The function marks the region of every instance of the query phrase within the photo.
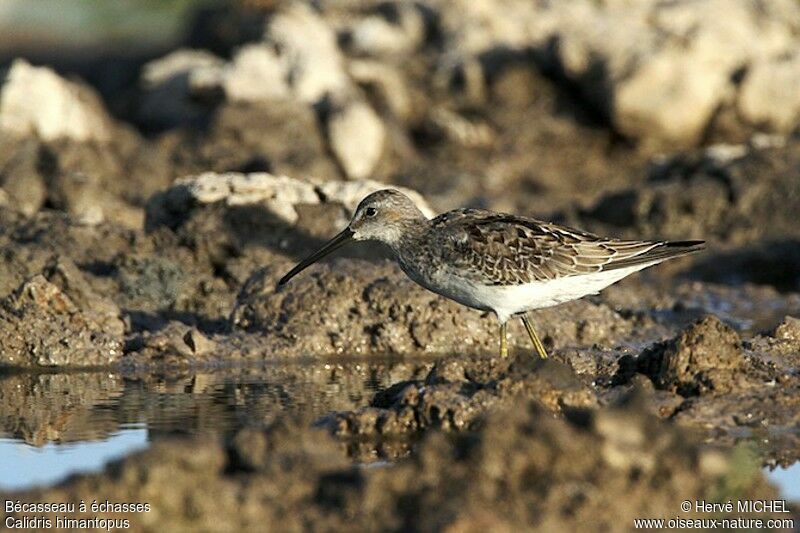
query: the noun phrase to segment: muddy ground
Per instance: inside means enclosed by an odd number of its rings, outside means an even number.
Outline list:
[[[634,516],[672,517],[682,500],[776,497],[758,469],[800,461],[800,142],[791,118],[753,120],[751,81],[743,73],[702,124],[667,130],[656,115],[633,116],[624,97],[631,79],[574,68],[565,50],[513,32],[515,15],[433,1],[417,3],[319,3],[318,9],[282,2],[243,2],[201,19],[191,45],[203,50],[142,64],[139,85],[129,93],[98,95],[81,79],[57,78],[92,95],[79,100],[90,128],[54,131],[30,110],[0,109],[23,117],[4,124],[31,124],[0,136],[0,420],[4,432],[31,444],[67,441],[107,398],[127,394],[120,383],[147,383],[190,390],[214,379],[215,372],[265,373],[278,387],[275,414],[288,403],[299,408],[220,429],[216,437],[169,439],[98,474],[73,478],[57,487],[4,495],[2,499],[149,501],[155,511],[134,517],[136,527],[148,530],[206,528],[224,523],[232,530],[270,523],[278,530],[493,530],[628,529]],[[434,212],[467,205],[523,213],[622,238],[707,239],[708,251],[633,276],[596,296],[530,314],[551,357],[538,361],[520,324],[510,325],[512,357],[499,358],[495,317],[462,307],[421,289],[405,277],[380,247],[365,244],[343,250],[278,291],[276,282],[296,261],[343,227],[361,195],[384,186],[411,187]],[[99,438],[125,422],[125,409],[147,409],[133,399],[108,418]],[[347,391],[346,400],[321,394],[333,380]],[[60,399],[42,406],[41,391],[64,391]],[[486,17],[498,26],[476,26],[470,17]],[[303,45],[309,32],[319,38],[316,48]],[[384,41],[370,27],[396,32]],[[778,13],[758,13],[778,26]],[[367,372],[378,392],[362,385]],[[202,426],[204,412],[187,415]]]

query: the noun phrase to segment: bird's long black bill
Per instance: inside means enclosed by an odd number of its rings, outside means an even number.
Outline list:
[[[278,285],[280,286],[286,284],[289,280],[312,264],[344,245],[351,241],[353,233],[350,228],[346,228],[327,243],[319,250],[308,257],[304,259],[279,280]]]

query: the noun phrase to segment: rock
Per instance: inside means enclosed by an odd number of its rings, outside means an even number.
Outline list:
[[[316,112],[311,106],[291,98],[287,99],[242,103],[224,103],[216,109],[206,130],[195,132],[176,147],[165,146],[165,150],[174,150],[176,163],[173,172],[179,177],[208,171],[223,172],[237,171],[246,172],[266,172],[322,179],[339,173],[331,155]]]
[[[738,131],[716,123],[721,108],[745,110],[737,120],[742,131],[789,131],[797,123],[796,82],[800,68],[796,61],[779,62],[773,58],[792,57],[799,44],[793,22],[800,16],[800,6],[789,0],[774,1],[766,8],[733,0],[680,1],[665,3],[652,0],[636,3],[579,1],[575,2],[537,3],[509,0],[501,3],[452,1],[443,12],[442,21],[446,41],[444,58],[451,64],[466,65],[497,50],[531,50],[542,68],[557,71],[581,89],[585,99],[604,114],[612,127],[623,134],[657,146],[696,145],[712,130],[736,138]],[[785,93],[790,104],[782,109],[774,104]]]
[[[789,133],[796,127],[800,118],[800,94],[794,89],[800,85],[800,53],[787,57],[781,57],[771,61],[760,62],[747,71],[738,95],[737,109],[745,121],[757,128],[772,132]]]
[[[785,340],[800,345],[800,318],[787,316],[780,325],[777,326],[772,335],[776,339]]]
[[[463,431],[471,428],[491,410],[497,410],[519,399],[521,394],[534,398],[538,404],[554,412],[560,412],[564,409],[586,408],[597,406],[596,395],[579,381],[573,371],[561,363],[535,361],[525,354],[515,359],[496,360],[457,358],[448,358],[437,362],[423,381],[401,382],[375,395],[369,407],[347,412],[335,413],[319,422],[340,438],[389,437],[405,436],[432,428],[438,428],[450,431]]]
[[[168,183],[168,159],[162,152],[154,150],[133,131],[123,127],[113,127],[110,138],[103,143],[66,138],[44,140],[14,135],[0,135],[0,184],[14,200],[14,207],[30,217],[43,206],[67,212],[75,221],[87,225],[97,225],[110,217],[110,221],[129,227],[141,227],[143,199]]]
[[[232,63],[225,68],[222,75],[225,94],[228,100],[236,102],[246,102],[279,100],[289,98],[290,92],[287,83],[287,68],[284,61],[275,53],[273,49],[264,45],[249,45],[241,48],[234,57]]]
[[[724,94],[728,81],[728,72],[709,70],[706,66],[711,60],[699,57],[689,61],[684,61],[686,51],[682,49],[668,49],[644,64],[635,75],[620,83],[611,101],[603,103],[603,107],[612,111],[612,123],[624,134],[636,138],[651,138],[664,143],[675,142],[693,146],[700,141],[700,137],[719,103],[719,94]]]
[[[496,134],[488,124],[482,121],[470,120],[446,108],[439,107],[432,110],[429,117],[431,129],[458,144],[468,148],[490,146],[496,138]]]
[[[339,110],[335,111],[329,116],[327,125],[329,142],[332,150],[347,177],[351,179],[364,179],[370,176],[381,158],[384,150],[384,144],[386,135],[384,126],[381,120],[368,104],[361,102],[353,102]]]
[[[650,377],[658,387],[674,391],[686,396],[708,393],[717,394],[727,392],[733,389],[741,378],[745,362],[740,339],[737,333],[714,316],[708,316],[694,324],[672,340],[656,344],[641,353],[638,359],[639,370]]]
[[[575,224],[597,232],[637,238],[708,239],[712,237],[731,244],[758,243],[771,239],[783,240],[800,235],[794,216],[800,207],[800,197],[796,193],[797,189],[795,169],[800,159],[800,142],[788,141],[785,145],[762,148],[752,144],[741,147],[710,148],[666,158],[651,166],[648,179],[643,185],[609,193],[602,197]],[[790,248],[783,254],[788,257],[793,254]]]
[[[402,54],[411,52],[423,43],[426,31],[425,22],[419,8],[414,4],[397,2],[392,4],[385,4],[387,12],[385,17],[381,14],[370,15],[355,21],[350,31],[350,40],[349,45],[354,52],[374,56],[388,56]]]
[[[9,146],[9,158],[3,157],[4,163],[0,169],[0,186],[9,196],[9,204],[29,218],[44,205],[47,197],[47,187],[37,167],[40,147],[37,141],[30,139],[26,139],[18,146]]]
[[[142,67],[141,82],[144,89],[149,90],[155,89],[166,84],[172,83],[180,77],[187,78],[195,69],[212,69],[221,67],[224,63],[222,59],[204,50],[186,49],[178,49],[160,58],[150,61]]]
[[[224,60],[204,50],[179,49],[144,65],[140,81],[140,85],[143,91],[142,99],[138,111],[139,119],[152,127],[165,128],[187,123],[197,119],[205,114],[208,108],[198,101],[196,97],[210,91],[209,87],[220,87]]]
[[[34,135],[44,140],[70,139],[83,142],[88,141],[106,142],[111,138],[111,122],[103,107],[101,100],[93,91],[84,85],[66,80],[47,67],[36,67],[21,59],[16,59],[7,72],[0,88],[0,130],[22,136]]]
[[[37,275],[22,285],[12,294],[0,302],[0,365],[20,367],[82,367],[107,366],[117,361],[122,353],[122,335],[106,334],[101,324],[95,321],[96,316],[82,311],[71,298],[43,276]]]
[[[113,214],[119,210],[111,207],[116,202],[112,195],[106,190],[109,183],[109,175],[105,171],[120,164],[113,155],[82,144],[68,143],[51,150],[53,165],[48,174],[48,199],[53,207],[63,210],[79,223],[87,225],[97,225],[105,221],[106,213]]]
[[[165,255],[140,255],[132,253],[127,253],[117,258],[114,263],[116,280],[118,284],[120,300],[126,308],[141,311],[152,311],[170,309],[177,301],[182,291],[190,282],[187,270],[190,266]]]
[[[453,61],[453,56],[477,56],[493,48],[519,49],[528,46],[536,37],[543,23],[542,16],[546,18],[547,12],[542,13],[535,5],[523,0],[503,0],[499,2],[491,0],[452,0],[443,5],[440,9],[442,32],[447,39],[446,49],[450,54],[449,60]]]
[[[323,203],[340,205],[346,209],[348,216],[352,214],[360,201],[368,194],[387,187],[385,184],[368,180],[348,182],[331,181],[316,185],[308,181],[262,173],[228,173],[222,174],[204,173],[197,176],[179,179],[168,189],[151,200],[147,207],[146,227],[151,230],[161,225],[176,227],[194,210],[206,205],[219,204],[232,208],[257,205],[262,207],[276,220],[293,225],[298,219],[298,207]],[[405,188],[397,188],[409,195],[427,216],[433,216],[433,211],[420,194]],[[331,231],[340,230],[347,221],[346,217],[340,217],[331,224]]]
[[[242,174],[238,173],[217,174],[213,173],[205,173],[198,176],[179,179],[167,190],[148,202],[147,211],[146,227],[152,229],[163,224],[174,227],[176,223],[171,220],[184,218],[194,207],[221,202],[228,206],[239,206],[253,204],[263,205],[277,219],[292,223],[298,219],[294,206],[299,203],[318,203],[319,199],[310,183],[282,176],[275,176],[265,173]]]
[[[142,346],[136,350],[138,358],[144,358],[150,362],[162,362],[166,361],[174,363],[196,362],[215,355],[216,343],[201,333],[195,328],[174,321],[156,332],[144,334],[141,342]]]
[[[348,92],[351,85],[344,69],[343,59],[339,50],[335,33],[332,28],[307,5],[302,3],[291,3],[270,18],[264,39],[280,51],[280,57],[286,61],[288,66],[288,79],[294,96],[304,102],[311,104],[317,103],[328,94],[340,94]]]
[[[348,72],[355,82],[361,85],[375,88],[378,99],[391,115],[403,122],[409,121],[418,110],[414,109],[409,88],[402,72],[391,65],[379,61],[369,60],[354,60],[348,62]]]
[[[90,286],[79,269],[69,258],[61,256],[55,256],[45,267],[42,273],[45,278],[59,289],[91,320],[98,324],[103,332],[114,338],[121,338],[125,332],[125,327],[119,307],[109,298],[99,294]]]

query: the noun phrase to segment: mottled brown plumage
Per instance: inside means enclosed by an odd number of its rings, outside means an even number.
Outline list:
[[[439,251],[443,263],[453,270],[475,282],[488,285],[515,285],[585,274],[646,263],[686,253],[686,247],[663,241],[641,241],[609,239],[586,232],[525,217],[474,209],[458,209],[443,214],[430,221],[429,230],[420,237],[429,242],[437,243],[433,248]]]

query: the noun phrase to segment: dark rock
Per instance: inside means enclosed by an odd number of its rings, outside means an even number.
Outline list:
[[[20,141],[5,136],[0,142],[0,149],[3,153],[0,157],[0,185],[8,195],[13,207],[25,215],[30,216],[37,212],[44,204],[47,196],[47,191],[45,183],[37,167],[40,146],[38,142],[32,139]]]
[[[299,101],[287,100],[265,104],[229,104],[221,106],[217,111],[205,134],[187,138],[178,143],[174,150],[175,174],[179,176],[194,174],[207,171],[223,172],[241,170],[256,156],[270,162],[270,171],[278,175],[329,178],[339,174],[335,164],[328,154],[325,141],[319,128],[316,115],[311,107]]]
[[[648,182],[644,186],[608,193],[583,214],[583,223],[602,233],[628,232],[623,235],[678,239],[697,238],[712,239],[731,244],[758,242],[768,238],[783,239],[800,235],[794,216],[800,209],[796,170],[800,156],[800,142],[792,140],[781,146],[762,148],[742,146],[742,153],[732,157],[717,154],[711,149],[674,157],[652,167]]]
[[[714,316],[708,316],[696,323],[672,340],[656,344],[642,352],[638,360],[639,371],[651,377],[658,387],[674,391],[686,396],[708,393],[721,393],[728,392],[737,386],[739,380],[744,378],[742,371],[745,365],[745,361],[740,339],[736,332]]]
[[[38,274],[0,302],[0,364],[6,366],[29,367],[64,367],[107,366],[118,360],[122,353],[122,335],[105,333],[102,325],[96,321],[96,315],[84,313],[67,294]]]
[[[88,317],[101,326],[103,332],[115,337],[121,337],[125,331],[125,327],[119,307],[110,299],[97,293],[89,284],[77,266],[68,258],[61,256],[56,256],[44,267],[43,274],[46,279],[60,289]]]

